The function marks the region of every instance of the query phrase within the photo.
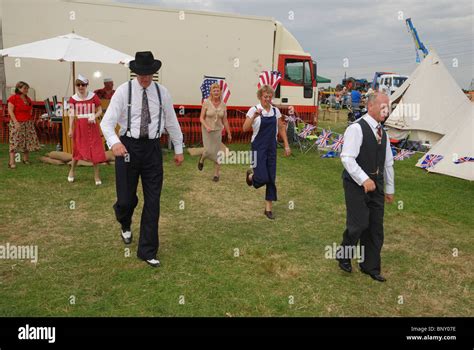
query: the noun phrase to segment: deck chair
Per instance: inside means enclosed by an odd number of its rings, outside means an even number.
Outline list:
[[[302,153],[307,153],[312,149],[316,147],[317,150],[316,140],[317,136],[315,133],[317,127],[311,124],[306,124],[303,122],[297,123],[296,133],[298,140],[297,142]]]
[[[58,104],[57,97],[53,95],[53,106],[51,106],[50,99],[48,98],[44,100],[44,104],[46,112],[47,118],[46,117],[47,123],[43,123],[45,128],[47,129],[47,133],[49,141],[54,140],[61,148],[62,140],[62,113],[57,113],[57,110],[61,108]]]

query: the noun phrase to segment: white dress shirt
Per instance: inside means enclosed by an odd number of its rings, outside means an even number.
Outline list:
[[[108,146],[110,149],[115,143],[120,143],[120,139],[115,132],[116,123],[120,125],[120,129],[119,133],[122,137],[127,131],[128,95],[128,81],[119,86],[112,97],[112,98],[100,125]],[[174,110],[172,99],[167,89],[163,86],[159,84],[163,107],[161,126],[159,136],[166,129],[174,146],[175,154],[183,154],[183,137],[179,123]],[[132,80],[131,123],[131,137],[135,138],[139,138],[140,130],[142,104],[143,92],[143,88],[136,78]],[[149,138],[154,139],[158,128],[159,112],[160,105],[154,81],[146,89],[151,119],[149,126]]]
[[[361,186],[369,177],[355,161],[359,154],[363,139],[362,129],[358,122],[355,122],[346,129],[344,136],[344,142],[341,154],[341,160],[344,167],[354,181]],[[394,194],[395,190],[394,183],[393,155],[390,145],[389,139],[387,134],[386,154],[384,168],[385,192],[387,194]],[[377,139],[377,126],[380,124],[373,118],[369,114],[366,114],[362,117],[369,125]]]

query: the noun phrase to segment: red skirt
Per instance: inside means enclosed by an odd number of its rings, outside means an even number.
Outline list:
[[[95,164],[106,162],[106,157],[102,140],[99,129],[99,125],[96,123],[88,123],[88,118],[75,119],[73,134],[73,160],[82,160],[91,162]]]

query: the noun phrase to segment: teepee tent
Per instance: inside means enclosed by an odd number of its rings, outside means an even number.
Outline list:
[[[474,103],[463,104],[463,108],[457,112],[461,115],[462,119],[454,129],[445,136],[428,152],[418,161],[417,166],[421,167],[423,160],[430,154],[444,157],[432,167],[427,169],[430,172],[439,173],[464,179],[474,181]]]
[[[408,134],[410,139],[434,145],[445,135],[460,124],[466,110],[466,105],[470,102],[453,78],[435,51],[432,48],[429,54],[405,82],[395,92],[390,98],[393,110],[385,124],[388,128],[389,137],[400,139],[405,138]]]

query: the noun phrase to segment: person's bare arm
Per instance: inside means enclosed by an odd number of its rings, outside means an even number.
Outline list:
[[[75,116],[75,112],[74,105],[72,104],[70,104],[69,113],[68,112],[69,118],[69,127],[68,136],[71,137],[72,137],[73,129],[73,125]]]
[[[245,132],[249,131],[252,127],[253,122],[256,118],[261,116],[261,110],[257,110],[252,117],[246,117],[246,119],[243,125],[243,131]]]
[[[15,124],[19,123],[18,122],[14,113],[14,105],[12,103],[8,102],[8,112],[12,122]]]
[[[278,121],[278,127],[279,133],[282,139],[283,139],[285,150],[285,156],[289,156],[291,153],[291,149],[289,145],[286,130],[286,124],[283,120],[283,118],[279,118]]]
[[[206,132],[210,132],[211,130],[211,129],[207,124],[205,121],[205,116],[207,108],[204,103],[202,106],[200,117],[200,121],[202,125],[208,131]]]
[[[103,112],[102,107],[99,105],[97,108],[97,112],[95,113],[95,117],[96,119],[101,117]]]
[[[232,137],[230,127],[228,121],[227,114],[227,110],[225,110],[224,113],[223,122],[225,129],[227,132],[227,137],[229,142],[233,141],[232,140]]]

